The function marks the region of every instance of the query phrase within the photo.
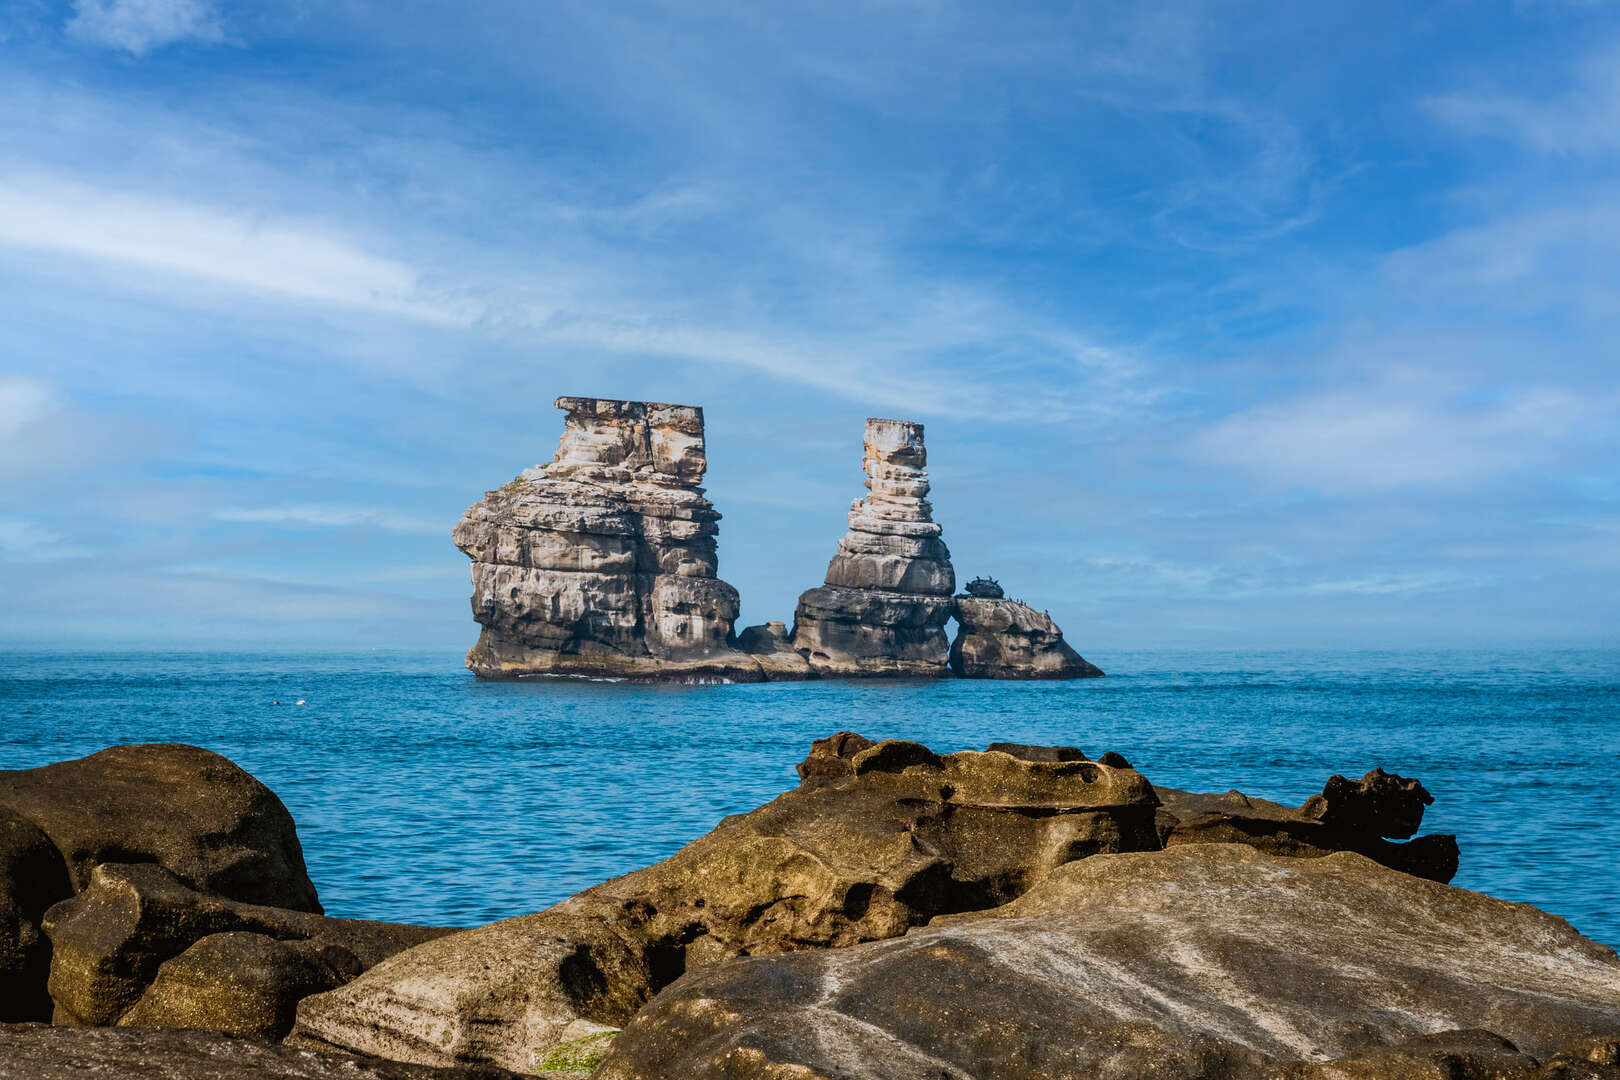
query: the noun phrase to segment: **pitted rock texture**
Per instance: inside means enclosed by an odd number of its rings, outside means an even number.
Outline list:
[[[451,931],[446,929],[332,918],[313,913],[238,902],[193,890],[160,865],[146,863],[97,865],[83,892],[50,908],[42,924],[52,946],[48,987],[57,1024],[194,1027],[278,1039],[290,1030],[297,1001],[308,994],[336,987],[388,956]]]
[[[521,1071],[533,1070],[561,1043],[627,1023],[652,995],[683,974],[737,957],[841,946],[896,937],[938,915],[1006,904],[1066,862],[1100,853],[1157,848],[1154,795],[1148,782],[1116,754],[1091,762],[1072,752],[1022,747],[938,755],[916,742],[871,740],[848,731],[816,742],[800,767],[801,786],[745,815],[736,815],[663,862],[587,890],[549,910],[441,938],[397,955],[340,989],[303,1000],[294,1036],[425,1065],[483,1060]]]
[[[754,957],[693,973],[652,1001],[618,1037],[594,1074],[595,1080],[787,1080],[1064,1080],[1153,1077],[1163,1080],[1294,1080],[1612,1077],[1620,1042],[1620,958],[1550,914],[1392,871],[1351,852],[1314,859],[1277,858],[1239,845],[1197,845],[1144,854],[1105,855],[1063,865],[1011,903],[989,911],[942,918],[901,938],[843,949]]]
[[[1103,676],[1103,671],[1083,658],[1063,640],[1063,635],[1050,616],[1012,599],[976,597],[970,594],[956,598],[954,612],[960,627],[950,649],[950,667],[960,677],[999,679],[1071,679]]]
[[[1162,805],[1158,812],[1158,829],[1165,847],[1202,843],[1243,843],[1270,854],[1313,858],[1339,851],[1355,851],[1396,870],[1447,883],[1458,870],[1459,850],[1453,834],[1432,834],[1411,839],[1420,827],[1425,809],[1434,799],[1419,781],[1373,769],[1357,782],[1336,774],[1327,781],[1321,794],[1312,796],[1299,807],[1291,807],[1231,791],[1223,794],[1194,793],[1156,786]]]
[[[716,539],[720,517],[699,487],[706,465],[702,409],[657,403],[564,397],[555,402],[567,414],[559,448],[550,464],[534,467],[470,508],[452,532],[454,541],[472,560],[473,614],[483,629],[466,662],[477,674],[492,677],[551,674],[625,678],[757,681],[763,677],[759,663],[733,647],[738,592],[719,578]]]
[[[872,417],[866,424],[863,461],[868,495],[853,502],[848,517],[849,527],[828,567],[824,585],[801,594],[796,613],[792,645],[816,674],[826,676],[947,676],[949,644],[944,628],[952,613],[955,577],[940,525],[932,521],[922,424]]]

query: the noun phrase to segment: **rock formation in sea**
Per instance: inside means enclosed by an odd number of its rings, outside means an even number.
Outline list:
[[[483,629],[466,662],[477,674],[494,677],[546,674],[642,679],[759,681],[760,664],[732,646],[739,595],[717,576],[717,535],[720,517],[699,486],[706,468],[704,425],[701,407],[562,396],[555,404],[566,413],[563,436],[552,462],[530,469],[468,509],[453,531],[454,542],[472,559],[473,615]]]
[[[1015,599],[956,596],[953,611],[959,627],[948,656],[952,671],[960,677],[999,679],[1066,679],[1100,677],[1104,673],[1077,653],[1064,639],[1061,631],[1047,613],[1039,612]]]
[[[868,494],[853,501],[848,516],[849,527],[829,564],[824,584],[801,594],[795,615],[792,648],[805,658],[814,673],[821,676],[948,676],[949,643],[944,628],[952,613],[955,576],[940,525],[932,520],[922,424],[874,417],[866,422],[862,464]]]
[[[656,681],[747,681],[850,677],[1079,678],[1103,674],[1068,646],[1049,616],[995,594],[953,596],[955,577],[940,525],[932,520],[922,424],[900,420],[868,419],[862,459],[868,494],[855,501],[823,584],[801,594],[792,628],[774,621],[733,634],[739,603],[737,591],[717,577],[718,513],[699,487],[706,465],[702,409],[657,403],[564,397],[555,402],[567,414],[559,450],[549,464],[533,467],[468,509],[453,531],[454,542],[472,559],[473,613],[482,630],[466,664],[485,677],[565,675]],[[953,616],[962,626],[953,647],[944,628]]]

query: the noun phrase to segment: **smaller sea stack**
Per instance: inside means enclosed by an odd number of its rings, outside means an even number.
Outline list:
[[[792,645],[821,676],[948,676],[949,643],[944,628],[952,613],[955,576],[940,525],[932,520],[922,423],[871,417],[866,421],[863,461],[868,495],[853,502],[848,517],[849,527],[829,565],[824,585],[804,592],[798,601]]]

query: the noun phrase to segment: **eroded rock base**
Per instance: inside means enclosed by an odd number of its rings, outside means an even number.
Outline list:
[[[752,958],[694,974],[656,998],[617,1039],[595,1075],[598,1080],[781,1080],[937,1080],[942,1077],[1006,1080],[1150,1076],[1164,1080],[1326,1080],[1330,1078],[1615,1077],[1620,1041],[1620,958],[1547,913],[1402,874],[1348,852],[1310,860],[1273,857],[1240,845],[1190,845],[1155,853],[1103,855],[1064,865],[1012,902],[990,911],[940,918],[900,939],[836,950]]]

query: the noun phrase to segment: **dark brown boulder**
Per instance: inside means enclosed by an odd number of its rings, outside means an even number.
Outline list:
[[[95,866],[105,862],[154,862],[195,888],[245,902],[315,912],[322,910],[307,872],[291,815],[272,791],[228,759],[204,749],[178,744],[118,746],[83,758],[26,770],[0,771],[0,808],[35,825],[63,855],[74,888],[84,889]]]
[[[1545,912],[1399,873],[1351,852],[1310,859],[1277,858],[1240,845],[1188,845],[1160,852],[1106,855],[1065,864],[1009,904],[983,912],[944,917],[899,939],[828,950],[748,958],[690,973],[641,1010],[605,1054],[593,1080],[786,1080],[1068,1080],[1151,1077],[1161,1080],[1305,1080],[1537,1076],[1538,1080],[1602,1073],[1556,1072],[1548,1058],[1562,1053],[1565,1068],[1599,1067],[1620,1034],[1620,957]],[[1335,1069],[1332,1059],[1374,1064]]]
[[[201,1030],[49,1027],[35,1024],[0,1025],[0,1080],[521,1080],[514,1074],[495,1068],[432,1068],[251,1040]]]
[[[362,972],[356,957],[341,946],[309,940],[283,941],[257,932],[231,931],[202,937],[179,955],[162,963],[140,999],[118,1019],[119,1026],[192,1028],[271,1040],[283,1039],[292,1029],[297,1002],[312,994],[336,988]]]
[[[48,837],[31,823],[0,808],[0,1022],[49,1019],[51,1008],[45,985],[50,956],[49,943],[40,930],[40,922],[49,906],[72,892],[65,864]]]
[[[1328,826],[1344,831],[1394,839],[1405,839],[1413,836],[1421,825],[1425,808],[1434,802],[1433,796],[1416,780],[1387,773],[1381,768],[1374,768],[1359,781],[1352,781],[1341,775],[1333,775],[1326,783],[1322,793],[1307,800],[1301,810]]]
[[[338,985],[395,952],[451,932],[446,929],[332,918],[312,913],[236,902],[193,890],[164,868],[151,864],[105,864],[95,868],[86,891],[49,909],[43,924],[53,946],[48,986],[57,1023],[70,1025],[165,1024],[187,1018],[187,1026],[213,1026],[224,1031],[265,1036],[286,1034],[298,999]]]
[[[1158,847],[1153,818],[1156,801],[1146,780],[1130,767],[1029,752],[935,753],[920,744],[898,740],[877,742],[846,732],[816,742],[800,769],[802,785],[748,814],[737,815],[659,864],[594,887],[546,911],[456,934],[400,954],[338,990],[303,1000],[295,1033],[346,1048],[419,1062],[488,1061],[524,1071],[536,1069],[556,1044],[626,1023],[650,996],[682,974],[742,956],[836,947],[899,936],[940,914],[983,909],[1017,897],[1059,865],[1094,854]]]
[[[1158,813],[1158,830],[1165,847],[1201,843],[1243,843],[1270,854],[1298,857],[1317,857],[1340,851],[1354,851],[1400,871],[1448,883],[1458,869],[1459,853],[1455,836],[1437,833],[1398,843],[1386,838],[1411,838],[1421,824],[1424,808],[1434,800],[1418,781],[1373,769],[1360,782],[1333,775],[1320,793],[1296,808],[1230,791],[1225,793],[1195,793],[1155,786],[1162,805]]]

